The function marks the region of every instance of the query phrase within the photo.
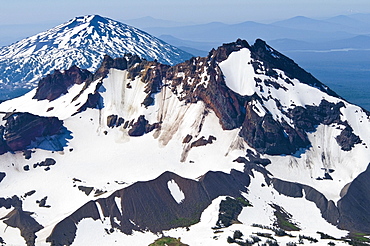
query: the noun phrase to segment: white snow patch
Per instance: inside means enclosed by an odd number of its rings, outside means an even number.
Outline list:
[[[123,214],[122,209],[121,201],[121,197],[115,197],[114,199],[117,207],[120,212],[121,216]]]
[[[171,194],[178,204],[180,204],[185,198],[185,196],[183,192],[175,181],[176,180],[171,180],[167,182],[168,189],[169,189]]]
[[[220,67],[225,77],[226,84],[230,89],[239,94],[245,96],[245,95],[250,96],[254,94],[255,90],[255,83],[254,78],[255,74],[254,69],[251,63],[252,57],[251,59],[251,54],[250,49],[244,48],[240,50],[232,53],[231,53],[227,59],[219,63],[219,68]]]

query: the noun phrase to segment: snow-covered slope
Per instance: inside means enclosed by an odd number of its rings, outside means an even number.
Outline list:
[[[96,15],[89,15],[74,18],[67,22],[56,27],[28,38],[22,40],[11,45],[0,48],[0,88],[2,92],[0,99],[9,98],[9,96],[18,95],[23,91],[35,88],[39,79],[52,72],[56,69],[64,70],[74,65],[87,69],[93,72],[98,68],[105,54],[114,58],[122,56],[127,53],[135,54],[145,59],[151,60],[155,59],[162,63],[173,65],[190,58],[191,55],[152,36],[138,29],[110,19]]]
[[[75,67],[49,76],[39,82],[39,87],[21,97],[0,103],[0,111],[3,115],[0,142],[0,219],[1,237],[7,245],[98,245],[148,245],[162,235],[180,238],[183,243],[191,245],[226,245],[260,239],[260,243],[277,242],[281,244],[302,242],[306,244],[315,239],[320,240],[319,245],[325,245],[335,240],[335,245],[345,245],[345,236],[362,237],[370,232],[368,165],[370,161],[368,147],[370,139],[370,122],[368,112],[343,100],[292,61],[260,40],[251,46],[245,41],[239,40],[234,43],[223,45],[204,58],[194,58],[172,67],[155,62],[141,61],[134,56],[117,59],[106,57],[94,76]]]

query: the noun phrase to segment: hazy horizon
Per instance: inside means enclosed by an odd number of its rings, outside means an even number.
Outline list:
[[[290,18],[296,16],[304,16],[312,18],[320,18],[357,13],[370,13],[370,5],[368,0],[356,0],[352,1],[342,0],[327,0],[324,2],[317,0],[262,0],[258,1],[254,0],[232,0],[228,1],[216,0],[211,1],[207,0],[203,1],[172,1],[164,0],[154,1],[144,0],[127,2],[118,0],[108,0],[103,2],[96,0],[84,0],[76,1],[68,0],[55,2],[57,1],[36,0],[32,1],[26,0],[16,0],[1,3],[2,13],[0,17],[0,25],[8,25],[52,23],[62,23],[76,16],[91,14],[97,14],[117,20],[124,20],[135,19],[150,16],[157,19],[162,19],[171,21],[201,23],[217,21],[228,23],[235,23],[245,21],[252,21],[267,22]]]

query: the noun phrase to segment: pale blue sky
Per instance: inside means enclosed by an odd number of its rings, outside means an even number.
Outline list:
[[[13,0],[0,0],[0,25],[34,23],[43,23],[47,22],[62,23],[76,16],[91,14],[98,14],[118,20],[122,20],[138,18],[146,16],[150,16],[161,19],[180,21],[191,21],[199,23],[218,21],[232,23],[250,20],[259,21],[272,21],[301,15],[314,18],[327,17],[343,14],[358,13],[370,13],[370,0],[185,0],[178,1],[174,0],[132,0],[128,1],[122,0]]]

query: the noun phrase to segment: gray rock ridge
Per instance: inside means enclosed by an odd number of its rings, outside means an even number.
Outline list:
[[[79,221],[89,218],[96,220],[106,220],[110,221],[111,228],[105,228],[111,232],[117,230],[129,235],[134,231],[150,231],[156,233],[178,227],[187,227],[198,222],[202,211],[216,198],[220,196],[229,196],[235,199],[242,197],[241,192],[248,192],[249,181],[254,176],[253,172],[261,172],[265,177],[266,183],[270,185],[281,194],[290,197],[302,197],[314,203],[321,213],[323,218],[330,223],[342,229],[354,232],[368,232],[370,226],[360,223],[354,226],[356,222],[348,218],[363,218],[361,214],[356,215],[350,209],[354,204],[353,195],[350,188],[347,202],[345,197],[339,202],[337,207],[333,201],[329,200],[320,192],[310,186],[269,177],[272,175],[266,171],[261,164],[257,164],[246,160],[244,173],[234,170],[227,174],[220,172],[208,172],[197,181],[183,178],[171,172],[165,172],[156,179],[149,181],[138,182],[126,188],[117,191],[107,198],[101,198],[87,203],[81,207],[74,213],[57,224],[48,239],[51,245],[62,245],[73,242]],[[177,203],[172,196],[167,184],[170,180],[174,180],[186,197],[181,203]],[[362,211],[367,208],[365,200],[354,208]],[[101,207],[102,215],[98,211],[97,206]],[[367,178],[360,175],[357,179]]]
[[[233,169],[229,174],[218,172],[208,172],[197,181],[183,178],[173,173],[169,172],[164,173],[154,180],[142,182],[138,182],[124,189],[118,190],[108,197],[88,202],[56,225],[47,240],[52,245],[59,245],[70,244],[74,241],[77,225],[82,219],[88,218],[106,220],[110,221],[111,228],[107,228],[108,231],[118,230],[126,234],[131,235],[133,231],[150,231],[156,233],[173,228],[182,227],[186,227],[199,222],[200,216],[202,212],[213,200],[219,196],[229,196],[237,198],[241,196],[241,191],[247,192],[246,188],[249,184],[250,180],[249,176]],[[172,196],[167,184],[171,180],[175,181],[185,195],[185,199],[178,204]],[[99,214],[97,206],[100,206],[102,214]],[[115,202],[117,198],[121,203]]]

